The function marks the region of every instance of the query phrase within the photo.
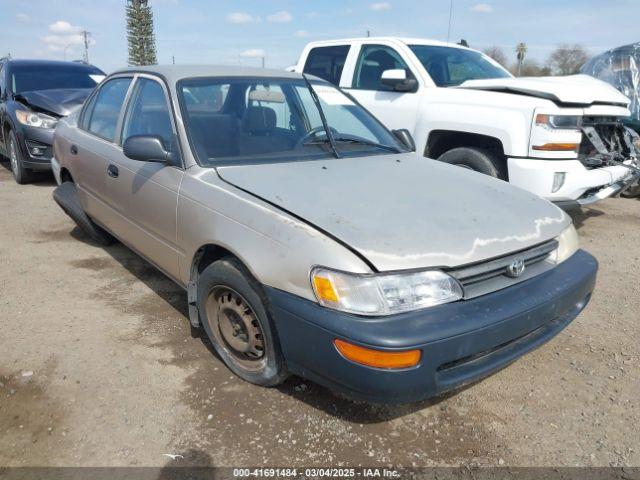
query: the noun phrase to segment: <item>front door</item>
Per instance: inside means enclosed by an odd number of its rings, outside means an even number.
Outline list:
[[[408,78],[415,79],[415,77],[399,53],[392,46],[373,44],[364,44],[361,48],[354,72],[351,87],[345,89],[390,129],[400,129],[405,128],[413,131],[418,108],[418,98],[416,92],[402,92],[394,91],[392,87],[383,84],[381,80],[382,74],[385,70],[405,69]]]
[[[141,161],[127,158],[120,149],[109,165],[110,173],[107,180],[115,208],[122,217],[123,221],[119,227],[122,231],[121,236],[129,245],[151,261],[166,273],[174,278],[178,278],[178,257],[176,213],[179,187],[184,173],[181,163],[174,124],[168,102],[168,95],[161,81],[152,77],[138,75],[125,114],[122,131],[122,144],[132,135],[152,135],[160,137],[166,150],[174,153],[175,164]]]

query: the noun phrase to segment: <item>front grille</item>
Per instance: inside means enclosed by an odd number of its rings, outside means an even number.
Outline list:
[[[538,275],[552,268],[555,264],[549,258],[551,253],[558,248],[558,243],[555,239],[528,249],[484,262],[449,270],[447,273],[457,279],[462,284],[465,299],[473,298],[502,289]],[[521,275],[514,278],[507,275],[507,269],[516,259],[524,262],[525,268]]]

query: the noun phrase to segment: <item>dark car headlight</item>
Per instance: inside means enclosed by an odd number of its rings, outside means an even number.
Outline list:
[[[43,113],[36,112],[23,110],[16,110],[16,117],[19,122],[24,125],[34,127],[49,129],[55,128],[58,121],[58,119]]]

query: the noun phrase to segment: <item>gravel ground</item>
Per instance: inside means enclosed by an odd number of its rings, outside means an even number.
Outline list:
[[[373,406],[350,401],[295,377],[279,388],[265,389],[247,384],[232,375],[212,353],[206,342],[191,333],[184,292],[122,245],[103,248],[91,244],[52,201],[53,182],[45,175],[35,185],[16,186],[3,162],[0,171],[0,466],[151,466],[178,465],[245,466],[339,466],[515,465],[520,466],[640,466],[640,283],[640,200],[611,199],[573,215],[584,247],[600,260],[599,280],[592,301],[583,314],[551,342],[484,381],[436,401],[393,407]],[[167,454],[183,455],[173,461]]]

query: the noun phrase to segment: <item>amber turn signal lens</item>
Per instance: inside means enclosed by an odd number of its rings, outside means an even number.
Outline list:
[[[336,339],[334,344],[339,352],[347,359],[356,363],[372,367],[388,369],[398,369],[412,367],[419,363],[421,356],[421,350],[393,351],[383,351],[366,348],[352,344],[342,340]]]
[[[579,148],[579,144],[567,143],[549,143],[539,146],[532,146],[533,150],[542,151],[570,151],[577,152]]]
[[[313,276],[313,282],[317,295],[323,300],[331,302],[338,302],[338,297],[336,293],[330,280],[327,278],[319,276]]]

